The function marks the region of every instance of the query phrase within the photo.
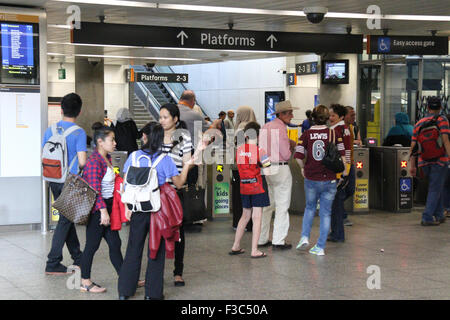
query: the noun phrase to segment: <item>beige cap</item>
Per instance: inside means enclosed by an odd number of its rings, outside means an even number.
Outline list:
[[[295,107],[294,108],[289,100],[285,100],[287,101],[283,101],[276,104],[275,112],[271,114],[273,115],[281,112],[297,110],[300,108]]]

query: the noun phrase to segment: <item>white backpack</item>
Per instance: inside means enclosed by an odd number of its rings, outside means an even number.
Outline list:
[[[65,130],[61,127],[58,127],[56,123],[51,126],[52,135],[44,145],[42,155],[43,179],[50,182],[63,183],[65,182],[67,176],[78,158],[76,154],[69,166],[68,161],[67,143],[65,138],[78,129],[82,129],[78,126],[74,125]]]
[[[165,154],[161,154],[152,164],[151,158],[145,155],[141,155],[136,160],[136,152],[132,152],[132,163],[127,172],[125,184],[125,190],[121,197],[121,202],[128,204],[128,209],[134,212],[155,212],[159,211],[161,206],[160,199],[160,192],[156,167],[161,160],[165,157]],[[139,167],[139,160],[142,158],[148,158],[148,167]]]

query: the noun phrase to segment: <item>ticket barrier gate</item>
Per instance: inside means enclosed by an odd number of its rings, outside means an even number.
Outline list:
[[[52,206],[54,202],[53,195],[50,188],[47,182],[48,202],[49,213],[48,226],[49,230],[54,230],[59,220],[59,212]],[[115,151],[111,153],[111,163],[114,168],[115,172],[120,174],[123,178],[123,168],[126,161],[128,157],[128,153],[125,151]],[[91,148],[87,153],[87,158],[93,153]]]
[[[291,158],[289,162],[289,167],[291,171],[292,178],[291,201],[289,209],[289,213],[292,214],[299,215],[303,214],[305,209],[306,203],[304,187],[304,179],[301,173],[300,167],[295,159]]]
[[[376,147],[370,148],[370,177],[369,200],[370,208],[378,209],[393,212],[411,212],[413,204],[413,180],[410,174],[409,147],[393,147]]]
[[[345,210],[348,212],[358,213],[369,212],[369,202],[370,170],[369,152],[369,148],[364,148],[354,147],[354,159],[355,181],[355,191],[352,197],[346,200],[344,204]]]

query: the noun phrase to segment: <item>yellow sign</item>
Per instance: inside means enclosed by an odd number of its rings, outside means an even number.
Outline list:
[[[57,209],[53,208],[54,198],[52,193],[51,195],[51,206],[52,204],[51,211],[51,220],[55,222],[59,221],[59,211]]]
[[[222,171],[223,173],[223,165],[217,165],[216,170],[216,171],[221,173]]]
[[[298,128],[288,128],[288,138],[293,141],[297,143],[299,138],[299,132]]]
[[[368,196],[369,192],[369,188],[368,179],[356,179],[355,188],[354,199],[353,197],[354,205],[354,209],[368,209],[369,207],[369,200]]]
[[[116,174],[120,174],[120,170],[119,167],[115,166],[117,167],[114,167],[114,173]]]

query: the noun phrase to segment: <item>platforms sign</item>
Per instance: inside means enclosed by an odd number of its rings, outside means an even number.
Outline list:
[[[188,74],[165,73],[163,73],[141,72],[137,72],[136,75],[136,82],[158,82],[179,83],[188,83]]]
[[[170,47],[181,48],[190,48],[228,50],[298,52],[320,52],[343,53],[362,53],[363,35],[331,34],[257,31],[247,30],[229,30],[169,27],[102,23],[101,23],[81,22],[81,28],[72,30],[72,43],[107,45],[118,45],[157,48],[166,48]]]

